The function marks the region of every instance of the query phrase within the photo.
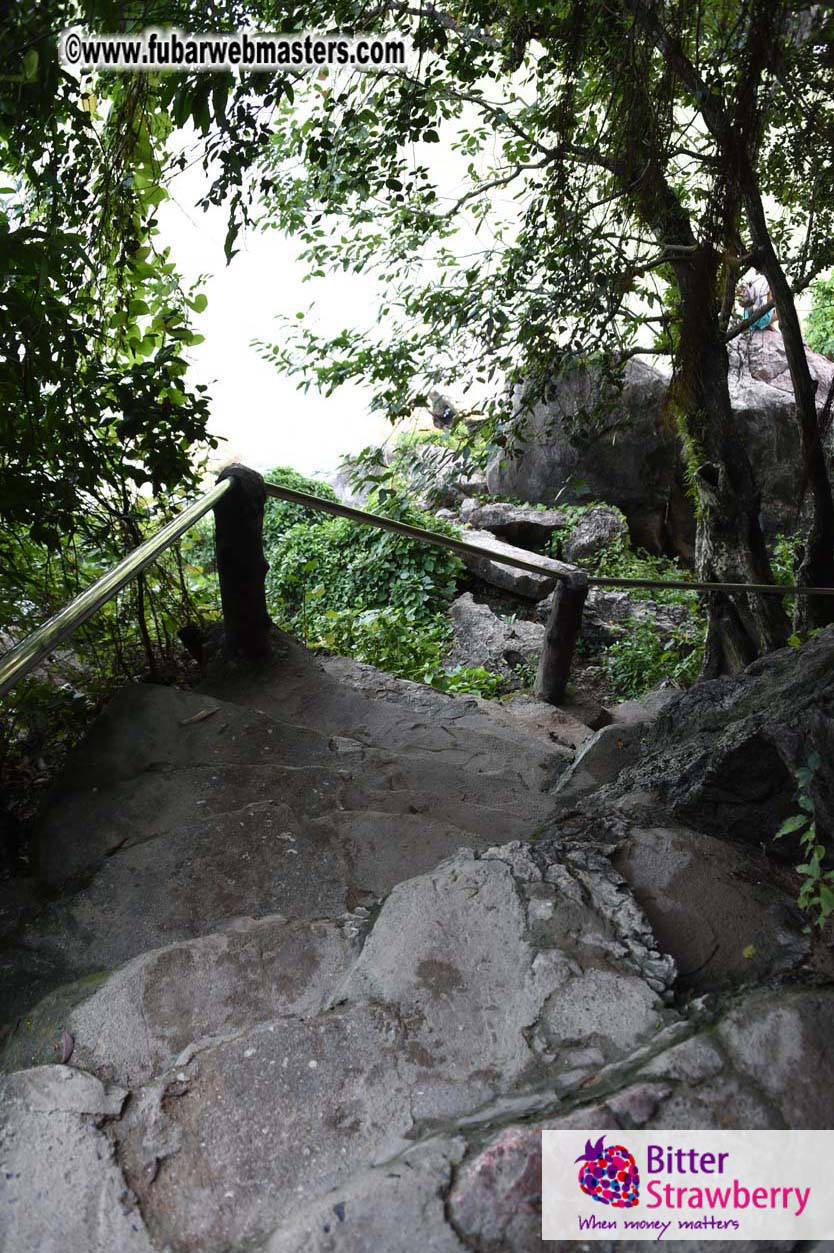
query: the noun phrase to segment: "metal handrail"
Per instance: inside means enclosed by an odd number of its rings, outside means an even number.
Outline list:
[[[84,591],[0,659],[0,697],[4,696],[23,675],[34,669],[66,638],[87,620],[133,578],[150,564],[217,503],[233,485],[233,479],[229,478],[219,482]]]
[[[565,579],[578,572],[578,568],[551,558],[542,558],[538,561],[525,559],[447,536],[305,493],[266,482],[266,494],[286,501],[365,523],[465,555],[474,556],[553,578]],[[635,587],[652,589],[669,588],[693,592],[710,591],[726,591],[756,593],[782,596],[789,595],[821,595],[834,596],[834,588],[811,588],[792,585],[701,582],[678,580],[661,580],[600,576],[587,576],[588,586]]]
[[[231,476],[218,483],[0,659],[0,699],[4,696],[24,674],[31,672],[66,638],[218,503],[235,481]],[[472,556],[552,578],[565,579],[578,572],[576,567],[548,558],[528,560],[305,493],[266,482],[264,486],[267,495],[284,501],[367,524],[467,556]],[[715,591],[777,595],[834,595],[834,588],[813,588],[768,584],[720,583],[589,576],[586,583],[592,586],[656,589],[669,588],[692,592]]]

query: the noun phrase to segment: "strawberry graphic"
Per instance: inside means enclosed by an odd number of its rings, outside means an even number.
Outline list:
[[[581,1190],[595,1201],[617,1208],[631,1208],[639,1203],[639,1171],[633,1156],[623,1145],[604,1146],[604,1135],[594,1144],[587,1139],[584,1154],[575,1160],[582,1163],[578,1177]]]

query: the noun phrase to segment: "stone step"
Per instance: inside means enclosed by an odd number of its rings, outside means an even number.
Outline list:
[[[435,814],[376,810],[333,810],[319,814],[317,798],[298,795],[293,809],[286,798],[173,825],[157,835],[122,847],[103,859],[90,880],[71,895],[51,903],[24,925],[13,950],[0,959],[5,978],[0,1003],[0,1022],[13,1018],[50,988],[79,977],[114,968],[138,954],[169,943],[207,934],[243,916],[258,918],[279,912],[291,918],[335,918],[359,905],[370,906],[402,880],[425,871],[463,846],[487,848],[500,828],[495,814],[483,812],[484,830],[473,831],[473,810],[468,810],[469,830]]]
[[[393,679],[377,670],[334,657],[321,663],[294,642],[283,636],[283,654],[255,667],[224,667],[208,679],[201,690],[221,700],[264,712],[277,719],[330,735],[340,735],[398,753],[436,758],[439,754],[448,764],[479,773],[506,770],[510,762],[528,788],[538,792],[555,780],[571,758],[577,737],[574,720],[556,717],[550,730],[531,729],[511,720],[497,703],[446,694],[426,685]],[[561,725],[567,727],[564,737],[558,736]],[[494,712],[483,707],[495,704]],[[335,668],[329,675],[325,667]]]
[[[156,1246],[219,1253],[221,1249],[256,1247],[303,1222],[331,1188],[346,1187],[357,1173],[408,1154],[439,1123],[465,1118],[504,1095],[572,1092],[604,1065],[620,1063],[678,1016],[644,977],[646,926],[609,866],[600,867],[610,889],[600,908],[583,886],[589,862],[514,842],[478,856],[468,849],[395,887],[356,945],[344,924],[246,919],[204,939],[163,947],[121,968],[73,1006],[55,995],[9,1043],[6,1062],[41,1061],[45,1037],[59,1032],[71,1038],[70,1064],[90,1069],[87,1085],[116,1082],[131,1087],[114,1090],[108,1133],[143,1222]],[[8,1169],[12,1176],[31,1159],[16,1153],[44,1101],[40,1187],[51,1192],[51,1170],[71,1176],[76,1167],[52,1092],[62,1067],[46,1065],[19,1072],[5,1084],[14,1101]],[[64,1222],[65,1247],[83,1247],[84,1214],[67,1201]],[[88,1198],[106,1171],[82,1159],[78,1196]],[[14,1210],[16,1239],[27,1232],[28,1204]],[[107,1092],[85,1093],[85,1107],[97,1112]],[[35,1187],[28,1177],[13,1186],[22,1199]]]
[[[541,787],[547,770],[539,768],[539,791],[530,790],[521,773],[508,768],[491,746],[488,762],[478,753],[471,769],[463,768],[457,752],[399,753],[368,747],[346,736],[323,736],[220,701],[171,688],[141,686],[121,694],[106,711],[89,740],[73,755],[36,827],[32,844],[34,864],[42,881],[55,886],[98,865],[102,859],[195,820],[281,804],[309,818],[344,809],[427,814],[493,839],[528,836],[549,805]],[[95,773],[95,752],[106,752],[107,774]],[[302,757],[293,747],[296,735],[310,764],[285,764]],[[503,771],[478,772],[482,764],[504,765]],[[241,740],[254,764],[241,763]]]
[[[148,1082],[172,1066],[187,1047],[210,1037],[221,1039],[284,1015],[313,1016],[322,1010],[355,959],[357,927],[348,920],[297,921],[278,914],[259,919],[241,918],[224,929],[199,938],[151,950],[131,960],[110,976],[76,981],[57,989],[19,1020],[0,1057],[0,1065],[5,1072],[56,1062],[71,1047],[67,1062],[128,1088]],[[61,1042],[65,1031],[72,1041],[65,1048]]]

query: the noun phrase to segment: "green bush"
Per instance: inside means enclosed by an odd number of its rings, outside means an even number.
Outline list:
[[[445,610],[453,597],[461,564],[456,555],[394,533],[272,500],[267,502],[265,521],[265,549],[270,568],[267,578],[267,593],[273,613],[314,644],[328,611],[398,610],[415,626],[427,624]],[[454,529],[419,511],[397,492],[374,493],[369,502],[369,510],[410,524],[456,534]],[[333,494],[324,485],[290,472],[281,469],[271,472],[271,482],[282,482],[333,499]]]
[[[806,339],[812,349],[830,358],[834,358],[834,275],[826,280],[820,280],[812,284],[812,304],[806,327]]]
[[[670,632],[660,632],[654,622],[628,621],[626,634],[605,651],[605,669],[616,693],[626,699],[639,697],[666,677],[685,686],[695,681],[700,670],[703,658],[704,628],[699,618],[694,615],[685,625]]]
[[[415,623],[403,609],[389,608],[358,611],[329,609],[312,617],[316,634],[315,645],[338,655],[349,656],[399,677],[421,682],[431,682],[442,670],[442,656],[451,643],[451,625],[442,615],[421,623],[415,630]]]
[[[265,519],[265,550],[271,568],[266,579],[269,608],[276,621],[312,648],[322,648],[371,664],[398,676],[423,681],[442,681],[442,658],[451,641],[451,626],[444,614],[455,593],[461,563],[454,554],[396,534],[275,500],[268,500]],[[415,525],[455,534],[454,529],[419,511],[400,492],[388,488],[371,494],[370,510]],[[267,475],[267,480],[331,499],[336,499],[329,486],[280,467]]]
[[[670,632],[661,632],[653,622],[627,621],[625,634],[605,651],[604,666],[615,692],[623,698],[637,698],[666,677],[687,686],[696,679],[702,665],[706,620],[695,593],[675,588],[626,588],[630,600],[687,605],[691,615],[684,624]],[[693,574],[676,559],[648,554],[642,550],[633,550],[626,534],[584,561],[583,566],[588,573],[604,577],[658,580],[690,581]],[[569,517],[568,525],[554,534],[551,543],[552,554],[561,558],[564,544],[585,514],[600,505],[592,503],[579,506],[559,506]]]

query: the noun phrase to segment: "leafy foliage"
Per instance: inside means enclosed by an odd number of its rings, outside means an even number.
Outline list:
[[[827,279],[821,279],[812,285],[812,305],[808,316],[806,331],[808,344],[812,349],[830,358],[834,358],[834,276]]]
[[[811,794],[814,776],[821,763],[819,756],[815,751],[809,757],[805,765],[796,771],[800,813],[787,819],[775,834],[777,839],[792,836],[798,841],[807,860],[795,867],[802,881],[798,899],[799,906],[811,915],[812,921],[821,927],[834,911],[834,870],[824,868],[825,847],[817,841],[814,800]]]
[[[276,621],[310,646],[349,656],[400,677],[428,683],[444,691],[495,697],[501,693],[501,678],[482,667],[444,667],[443,659],[452,644],[452,628],[445,612],[453,598],[463,565],[454,554],[410,539],[273,499],[267,502],[264,528],[265,548],[270,567],[266,585],[270,610]],[[373,511],[449,535],[457,534],[455,529],[414,508],[401,486],[395,491],[388,487],[373,493],[368,504]],[[269,481],[328,499],[336,499],[330,487],[281,466],[265,475]]]
[[[702,664],[706,623],[702,607],[693,593],[673,588],[628,588],[628,598],[635,601],[650,601],[660,604],[684,604],[690,609],[690,616],[684,623],[664,632],[653,623],[634,619],[624,623],[623,635],[606,649],[604,659],[605,670],[615,692],[626,699],[638,697],[666,677],[686,687],[697,679]],[[692,573],[676,559],[656,556],[632,548],[627,535],[623,535],[582,561],[589,573],[610,577],[687,581]],[[560,511],[568,515],[569,523],[554,534],[550,545],[554,556],[561,557],[564,544],[585,514],[600,505],[594,502],[580,506],[560,506]]]
[[[460,562],[451,554],[403,537],[272,499],[267,502],[264,528],[265,548],[270,566],[266,584],[270,609],[277,621],[312,647],[320,647],[358,659],[406,678],[422,678],[427,672],[441,669],[441,656],[449,644],[450,628],[443,614],[453,595]],[[334,500],[332,489],[286,468],[277,468],[266,475],[269,481]],[[383,514],[421,526],[430,521],[400,496],[389,494],[385,500],[372,499],[371,506]]]
[[[271,566],[267,579],[268,597],[284,619],[304,624],[298,616],[308,610],[317,618],[328,611],[402,610],[415,625],[425,622],[447,607],[454,593],[456,577],[461,567],[457,556],[396,534],[362,526],[344,519],[316,514],[311,519],[297,518],[295,507],[269,500],[265,520],[266,553]],[[448,534],[455,533],[416,509],[402,496],[390,492],[384,501],[372,498],[369,505],[383,515],[419,526],[429,526]],[[280,469],[270,474],[272,482],[284,481],[290,486],[306,482],[306,490],[322,495],[321,485]],[[313,638],[309,620],[305,636]]]
[[[206,440],[207,398],[186,384],[186,348],[198,339],[190,325],[191,314],[205,307],[205,296],[182,289],[169,253],[156,247],[156,210],[167,194],[161,183],[170,121],[161,110],[157,84],[148,76],[113,76],[95,87],[106,92],[106,100],[59,67],[53,34],[79,17],[74,4],[58,2],[45,6],[17,6],[4,31],[4,72],[0,77],[0,246],[4,262],[0,296],[0,528],[26,528],[34,543],[56,544],[82,527],[89,508],[125,515],[139,486],[158,494],[194,480],[192,446]]]
[[[606,650],[604,666],[616,693],[626,699],[639,697],[665,678],[687,687],[697,679],[702,659],[704,633],[702,624],[694,616],[692,621],[666,632],[659,630],[655,623],[635,620],[627,623],[625,633]]]
[[[0,768],[8,805],[18,814],[28,818],[68,749],[81,738],[90,721],[118,685],[139,675],[163,682],[183,677],[185,661],[177,633],[187,620],[199,623],[216,612],[217,586],[209,563],[213,556],[213,533],[204,527],[191,532],[92,617],[34,673],[23,679],[4,699],[0,719]],[[114,531],[109,514],[88,516],[86,527],[90,540],[78,535],[53,547],[35,543],[25,534],[15,537],[14,562],[5,568],[0,583],[0,619],[12,638],[22,638],[115,564],[127,547],[132,547],[152,516],[162,519],[183,504],[177,497],[162,509],[146,501],[124,522],[125,531]]]

